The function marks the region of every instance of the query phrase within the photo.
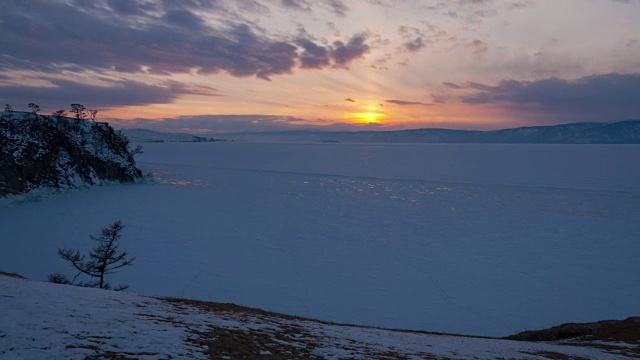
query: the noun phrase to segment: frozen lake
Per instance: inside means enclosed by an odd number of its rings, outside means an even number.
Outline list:
[[[571,145],[313,144],[171,143],[146,145],[138,161],[143,170],[154,173],[156,184],[109,186],[64,193],[39,200],[0,207],[0,232],[4,249],[0,255],[0,270],[16,272],[33,279],[46,279],[48,272],[73,272],[56,254],[56,246],[90,249],[89,235],[118,218],[126,224],[121,247],[137,257],[135,264],[112,276],[113,283],[128,283],[132,292],[229,302],[338,322],[435,331],[498,336],[570,322],[591,321],[640,315],[640,165],[640,146]]]

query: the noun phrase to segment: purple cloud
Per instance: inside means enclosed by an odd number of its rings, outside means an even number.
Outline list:
[[[443,82],[442,85],[448,88],[456,90],[459,89],[463,88],[462,87],[454,83],[450,82]]]
[[[363,34],[359,34],[351,38],[346,44],[341,41],[335,41],[332,47],[331,54],[334,60],[336,66],[340,67],[342,66],[346,66],[352,61],[362,57],[369,52],[370,48],[365,42],[367,37]]]
[[[432,104],[425,103],[421,102],[409,101],[399,100],[395,100],[391,99],[393,100],[385,100],[386,103],[390,103],[398,105],[415,105],[428,106],[432,106]]]
[[[58,1],[40,2],[37,7],[25,1],[7,0],[6,11],[0,12],[0,45],[5,55],[0,65],[0,70],[35,70],[56,73],[63,67],[74,67],[80,72],[85,70],[98,71],[114,70],[130,73],[146,71],[153,74],[173,74],[197,71],[204,74],[223,72],[239,77],[256,76],[265,80],[276,75],[291,73],[297,68],[318,69],[329,67],[347,67],[351,62],[364,56],[369,50],[366,36],[361,33],[346,40],[324,45],[309,38],[292,41],[285,37],[275,37],[213,0],[195,0],[176,2],[165,0],[155,2],[138,0],[129,2],[121,0],[88,1],[77,0],[73,3]],[[208,10],[220,18],[215,23],[207,22],[195,10],[204,11]],[[257,8],[261,3],[249,0],[233,3],[239,8]],[[341,1],[330,1],[328,6],[346,11],[346,6]],[[306,2],[289,0],[284,2],[290,6]]]
[[[640,74],[626,74],[610,73],[610,74],[586,76],[575,80],[566,80],[555,77],[533,81],[504,80],[493,86],[475,83],[466,84],[465,88],[475,90],[473,94],[462,97],[463,102],[471,104],[501,104],[511,109],[527,109],[540,116],[559,118],[570,121],[601,120],[632,118],[640,117]]]
[[[300,56],[301,67],[309,69],[318,69],[326,67],[330,65],[331,61],[330,50],[326,47],[318,45],[311,41],[307,39],[299,39],[296,43],[304,49],[304,50]]]
[[[309,3],[305,0],[281,0],[280,2],[283,7],[296,10],[305,11],[311,11],[311,8]]]
[[[81,103],[89,107],[103,109],[122,106],[147,105],[157,103],[170,103],[182,94],[205,94],[211,96],[219,96],[214,88],[202,87],[191,87],[175,82],[168,82],[163,85],[150,85],[133,81],[119,81],[113,82],[108,86],[96,86],[63,80],[52,80],[53,87],[39,87],[15,85],[0,87],[0,103],[10,103],[17,109],[31,102],[39,104],[44,111],[52,111],[71,103]]]

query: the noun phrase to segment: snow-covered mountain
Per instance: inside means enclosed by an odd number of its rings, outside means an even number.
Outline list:
[[[129,138],[131,142],[140,143],[174,142],[211,142],[216,140],[214,138],[193,135],[184,133],[174,133],[155,131],[154,130],[135,128],[137,129],[123,129],[124,134]]]
[[[110,182],[131,182],[143,176],[136,166],[133,155],[128,146],[129,141],[122,133],[114,130],[109,124],[69,118],[40,115],[22,112],[1,112],[0,117],[0,196],[27,192],[40,187],[63,188],[73,188]]]
[[[589,336],[577,336],[559,341],[531,342],[419,332],[402,331],[356,326],[341,325],[279,314],[234,305],[170,298],[154,298],[136,294],[39,282],[5,276],[0,271],[0,358],[9,359],[282,359],[580,359],[638,359],[638,342],[623,335],[631,330],[637,332],[637,323],[624,324],[602,334],[595,331]]]
[[[577,123],[548,126],[525,127],[490,131],[474,131],[428,128],[423,129],[392,131],[331,131],[305,130],[270,132],[253,132],[221,134],[220,137],[228,140],[258,142],[361,142],[384,143],[524,143],[557,144],[636,144],[640,143],[640,120],[630,120],[611,123]]]

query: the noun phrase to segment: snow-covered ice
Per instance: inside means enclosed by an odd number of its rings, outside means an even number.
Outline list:
[[[337,322],[456,333],[499,336],[571,322],[585,322],[639,315],[640,231],[640,146],[578,145],[308,144],[168,143],[148,145],[138,161],[144,171],[154,172],[155,184],[111,186],[68,192],[35,201],[0,206],[0,225],[3,247],[0,257],[0,269],[19,273],[33,279],[46,279],[48,272],[72,272],[56,255],[56,246],[90,249],[89,235],[119,218],[126,224],[121,246],[138,257],[133,266],[113,275],[112,283],[129,283],[131,291],[154,295],[173,296],[234,303]]]

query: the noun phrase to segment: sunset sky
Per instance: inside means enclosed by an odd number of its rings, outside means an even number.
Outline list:
[[[188,0],[1,0],[0,5],[0,103],[10,103],[15,110],[26,110],[29,102],[39,103],[44,114],[78,103],[99,111],[98,118],[120,126],[199,133],[319,128],[337,130],[374,130],[437,127],[464,129],[488,129],[585,121],[607,121],[640,118],[640,0]]]

